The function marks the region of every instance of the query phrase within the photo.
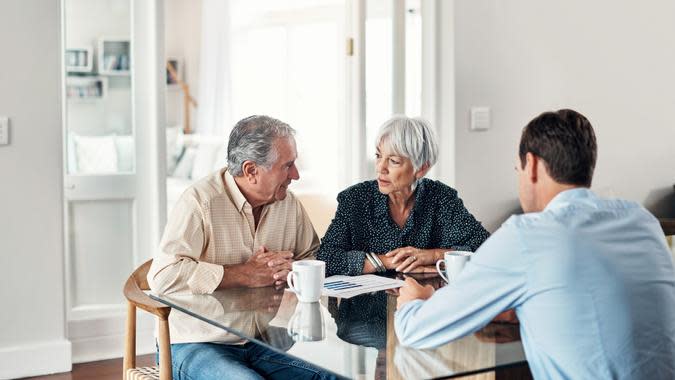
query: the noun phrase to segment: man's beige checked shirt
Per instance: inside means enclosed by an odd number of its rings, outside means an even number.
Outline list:
[[[312,257],[319,245],[319,240],[307,214],[297,198],[290,191],[284,200],[264,206],[256,230],[251,206],[240,191],[232,176],[223,168],[196,183],[183,193],[171,213],[159,246],[159,251],[155,256],[147,277],[152,292],[163,294],[211,294],[221,282],[224,271],[223,265],[244,264],[261,245],[273,251],[281,250],[292,251],[296,260]],[[174,309],[169,320],[171,343],[223,341],[235,343],[235,337]]]

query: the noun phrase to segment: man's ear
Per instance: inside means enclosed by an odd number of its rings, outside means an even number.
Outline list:
[[[249,183],[253,184],[257,183],[257,179],[258,169],[256,164],[252,161],[247,160],[242,164],[242,168],[243,176],[247,179]]]
[[[536,183],[538,179],[538,170],[541,163],[538,157],[530,152],[526,153],[526,163],[525,170],[528,177],[532,183]]]
[[[417,179],[419,179],[425,176],[430,169],[430,166],[428,162],[426,163],[424,163],[415,173],[416,180]]]

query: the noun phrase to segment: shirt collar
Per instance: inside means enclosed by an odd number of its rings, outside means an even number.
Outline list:
[[[377,181],[373,181],[376,196],[375,209],[375,217],[390,218],[389,213],[389,206],[388,204],[389,196],[381,193],[377,186]],[[426,179],[421,179],[418,183],[413,195],[415,198],[415,203],[411,211],[409,218],[412,222],[414,219],[415,210],[421,207],[421,203],[424,202],[425,197],[424,196],[426,184]],[[406,227],[408,224],[406,221]]]
[[[561,207],[569,203],[574,200],[584,199],[596,197],[594,193],[588,188],[583,187],[579,187],[560,192],[552,199],[545,208],[545,210],[553,209]]]
[[[227,170],[225,167],[221,176],[224,180],[223,185],[227,191],[230,195],[232,200],[237,208],[237,209],[241,213],[244,207],[248,202],[244,196],[241,192],[233,177]]]

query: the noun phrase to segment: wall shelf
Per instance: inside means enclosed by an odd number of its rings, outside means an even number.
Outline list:
[[[69,100],[100,100],[105,98],[108,88],[108,82],[107,78],[98,76],[72,76],[70,75],[66,77],[66,95]]]
[[[107,37],[101,37],[98,41],[98,72],[100,75],[119,76],[129,76],[131,64],[131,47],[129,38]]]

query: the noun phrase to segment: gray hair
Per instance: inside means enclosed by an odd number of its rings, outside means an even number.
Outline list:
[[[438,146],[436,137],[434,132],[430,126],[429,122],[421,118],[411,118],[401,115],[395,115],[381,126],[375,141],[377,147],[381,144],[390,149],[396,154],[410,159],[415,171],[419,170],[425,163],[431,167],[436,163],[438,156]]]
[[[242,166],[245,161],[252,161],[259,165],[269,169],[277,159],[277,153],[274,147],[274,141],[278,138],[286,138],[294,136],[295,130],[285,123],[279,120],[263,115],[253,115],[241,120],[235,125],[230,134],[227,151],[228,172],[234,177],[243,175],[243,170]]]

